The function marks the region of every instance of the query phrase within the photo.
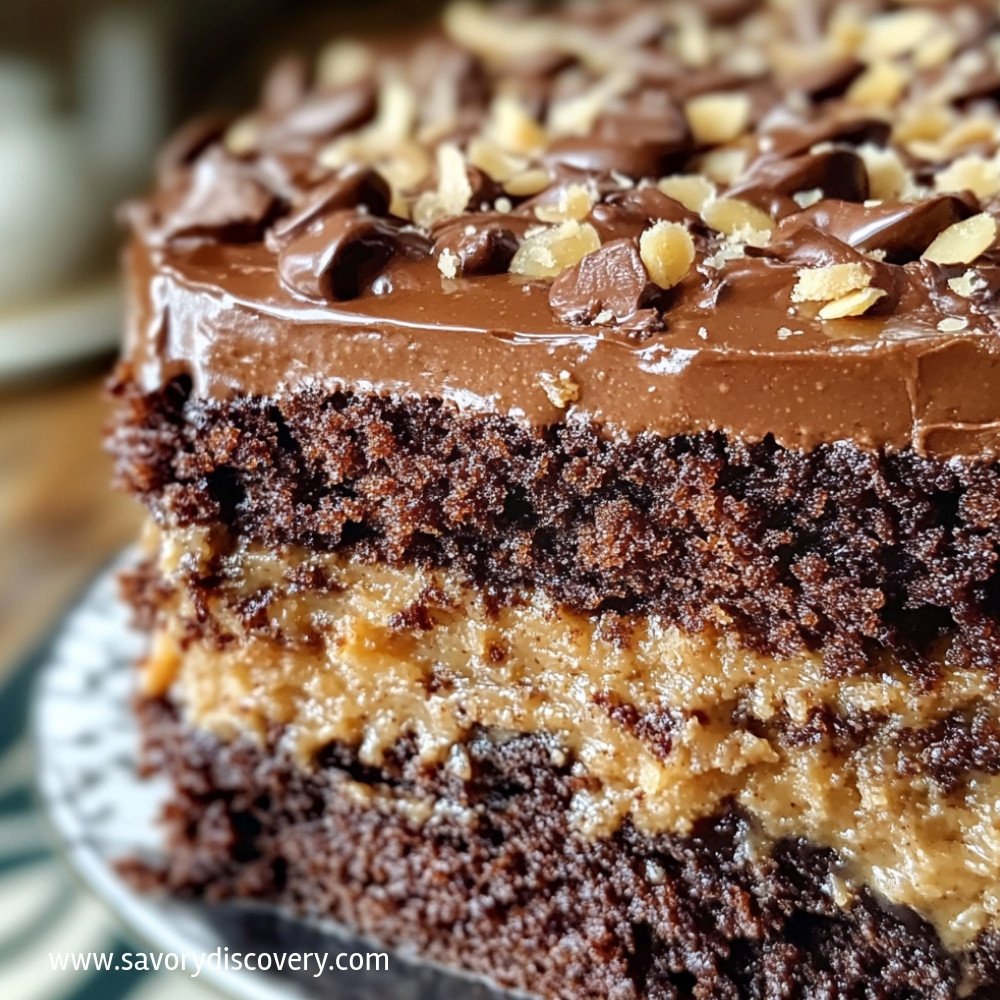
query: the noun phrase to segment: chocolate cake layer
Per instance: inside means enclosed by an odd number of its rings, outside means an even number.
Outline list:
[[[365,767],[349,752],[330,747],[318,771],[304,772],[277,750],[277,732],[265,751],[245,742],[223,744],[181,727],[172,711],[159,701],[141,707],[148,740],[147,765],[172,776],[178,789],[168,815],[171,848],[158,882],[172,890],[219,899],[233,896],[278,901],[306,914],[333,916],[385,942],[414,945],[426,956],[485,974],[505,985],[569,1000],[640,997],[709,1000],[821,1000],[955,1000],[972,995],[981,983],[995,982],[1000,964],[1000,943],[988,933],[963,957],[947,953],[916,914],[884,908],[865,891],[845,895],[835,855],[800,841],[783,841],[769,855],[756,852],[744,821],[735,811],[702,823],[689,837],[643,836],[628,823],[611,838],[582,837],[568,820],[570,803],[584,780],[552,760],[553,747],[542,738],[491,739],[485,732],[468,742],[468,774],[415,765],[411,749],[402,744],[382,770]]]
[[[755,649],[786,656],[808,647],[822,650],[830,672],[858,670],[889,648],[913,674],[935,675],[928,649],[946,643],[945,663],[994,670],[1000,663],[1000,473],[995,466],[864,451],[846,442],[804,454],[766,441],[754,445],[721,437],[608,439],[579,421],[535,431],[507,418],[460,415],[438,401],[413,402],[304,389],[273,399],[198,400],[183,381],[148,397],[124,385],[113,444],[120,483],[144,500],[162,522],[221,526],[270,546],[291,543],[399,565],[409,562],[456,567],[500,600],[529,585],[580,611],[654,612],[694,633],[723,613]]]
[[[838,440],[942,456],[997,457],[1000,448],[997,211],[1000,184],[995,45],[1000,23],[994,7],[972,1],[899,6],[871,1],[853,5],[746,2],[719,19],[701,4],[576,4],[544,17],[459,3],[422,43],[327,58],[313,86],[306,66],[275,77],[257,110],[227,126],[215,119],[181,135],[164,158],[156,193],[128,214],[134,237],[128,258],[132,305],[126,354],[138,385],[150,392],[183,373],[201,396],[272,395],[307,378],[338,388],[444,399],[467,411],[496,413],[542,427],[579,413],[609,431],[690,435],[712,431],[804,449]]]

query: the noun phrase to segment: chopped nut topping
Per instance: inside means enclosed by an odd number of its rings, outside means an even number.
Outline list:
[[[660,191],[678,202],[690,211],[700,213],[707,202],[716,197],[716,187],[708,178],[697,174],[675,175],[661,179],[657,185]]]
[[[924,70],[934,68],[949,62],[959,45],[958,39],[952,31],[942,30],[927,38],[918,45],[913,54],[913,62],[916,68]]]
[[[696,68],[708,66],[712,56],[712,45],[707,23],[703,13],[696,7],[689,5],[677,5],[674,11],[677,31],[677,51],[685,65]]]
[[[857,291],[866,289],[871,285],[872,273],[863,263],[846,263],[814,268],[802,268],[797,273],[797,282],[792,292],[791,300],[796,303],[811,302],[832,302]]]
[[[448,279],[454,279],[458,276],[460,264],[460,259],[455,253],[446,248],[439,255],[437,261],[437,266],[442,276]]]
[[[703,210],[702,217],[710,227],[728,236],[752,245],[765,244],[769,239],[774,226],[774,220],[759,208],[747,202],[733,198],[721,198],[708,203]]]
[[[423,181],[431,167],[424,149],[411,139],[417,113],[416,98],[413,91],[404,81],[393,76],[384,81],[380,89],[376,117],[365,127],[336,139],[321,149],[317,155],[318,164],[330,170],[353,164],[376,165],[393,187],[394,214],[408,215],[403,200],[402,191]]]
[[[735,183],[745,171],[748,160],[748,155],[746,150],[734,147],[724,147],[717,149],[711,150],[695,161],[694,166],[713,182],[728,185]]]
[[[745,132],[749,124],[751,108],[749,95],[738,92],[721,92],[701,95],[688,101],[685,106],[685,114],[696,141],[699,145],[718,145],[732,141]]]
[[[537,230],[529,233],[512,260],[509,269],[511,273],[533,278],[555,277],[565,269],[577,263],[589,253],[600,247],[600,236],[591,224],[570,220],[557,227],[541,227]]]
[[[826,320],[860,316],[866,312],[887,294],[884,290],[875,288],[865,288],[845,295],[827,304],[818,313],[820,320]]]
[[[856,106],[875,110],[891,108],[899,101],[909,82],[907,75],[903,69],[895,63],[887,61],[874,62],[851,86],[846,95],[847,101]]]
[[[695,259],[695,247],[691,235],[683,225],[667,221],[661,221],[645,231],[640,238],[640,256],[652,281],[661,288],[668,289],[673,287],[683,279],[690,271]]]
[[[349,85],[365,78],[371,74],[375,66],[375,55],[370,47],[360,42],[348,39],[342,39],[328,45],[320,52],[316,67],[316,75],[318,83],[326,87],[339,87]]]
[[[456,145],[447,143],[438,148],[437,162],[438,170],[438,186],[436,190],[422,194],[413,206],[413,217],[417,225],[428,228],[437,222],[460,215],[464,212],[472,195],[472,188],[467,175],[465,158]]]
[[[909,110],[904,110],[899,120],[894,123],[892,133],[894,143],[905,144],[922,141],[937,141],[954,126],[954,114],[948,106],[937,104],[919,105]]]
[[[966,190],[973,192],[979,198],[986,199],[1000,193],[1000,165],[996,158],[988,159],[976,154],[971,154],[957,159],[948,167],[935,175],[935,188],[941,192],[960,192]]]
[[[550,108],[547,121],[548,130],[553,136],[574,135],[586,135],[593,127],[595,122],[613,99],[624,94],[633,86],[634,78],[631,74],[619,71],[608,75],[592,87],[580,94],[555,102]]]
[[[530,197],[547,189],[553,181],[550,175],[544,168],[530,168],[515,174],[504,181],[504,190],[509,194],[515,197]]]
[[[908,146],[908,150],[912,155],[929,162],[942,162],[969,148],[984,145],[996,146],[999,134],[996,122],[982,117],[964,120],[955,125],[935,141],[931,142],[913,141]]]
[[[939,18],[924,9],[909,9],[894,12],[875,17],[869,21],[858,54],[867,61],[890,59],[908,54],[914,50],[941,26]]]
[[[872,198],[879,200],[894,199],[900,196],[908,185],[909,180],[906,168],[898,154],[893,150],[879,148],[869,143],[858,148],[857,152],[865,164]]]
[[[546,134],[542,127],[527,111],[518,99],[511,95],[500,95],[492,103],[490,120],[487,125],[486,134],[503,149],[513,153],[530,154],[542,149],[546,142]]]
[[[230,153],[238,156],[250,153],[256,149],[259,138],[259,124],[253,116],[246,116],[238,119],[230,125],[225,134],[223,141],[226,148]]]
[[[954,224],[939,234],[922,255],[923,259],[942,265],[955,264],[970,264],[983,254],[993,244],[997,237],[997,222],[990,216],[984,213]]]
[[[512,154],[495,142],[480,136],[471,139],[468,145],[467,154],[469,163],[485,173],[493,180],[499,183],[504,183],[517,174],[524,172],[527,168],[529,162],[525,157]]]
[[[541,222],[557,223],[569,220],[581,220],[587,217],[597,201],[596,191],[592,185],[572,184],[560,189],[559,198],[557,204],[539,205],[535,207],[535,215]]]
[[[556,375],[546,372],[539,373],[539,382],[550,402],[559,409],[566,409],[569,404],[579,399],[579,385],[573,380],[570,372],[563,370]]]

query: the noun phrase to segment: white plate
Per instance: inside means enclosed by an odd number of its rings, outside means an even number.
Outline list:
[[[212,905],[139,893],[116,872],[115,861],[139,855],[152,860],[162,851],[156,819],[167,789],[163,782],[138,779],[135,769],[140,737],[130,707],[135,673],[134,664],[142,648],[142,637],[129,628],[127,611],[118,599],[115,578],[126,557],[100,575],[60,627],[44,657],[34,700],[34,724],[39,786],[45,810],[67,859],[84,882],[141,938],[158,951],[201,956],[227,946],[231,952],[382,951],[333,923],[297,920],[273,907],[236,904]],[[264,974],[208,969],[200,978],[243,1000],[334,997],[340,1000],[489,1000],[507,996],[487,984],[391,952],[389,972],[356,973],[329,971],[320,979],[290,973]]]

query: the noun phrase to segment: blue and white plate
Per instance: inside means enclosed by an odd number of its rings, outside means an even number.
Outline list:
[[[251,973],[211,967],[194,980],[179,972],[153,978],[121,970],[91,975],[52,972],[48,952],[145,951],[203,956],[223,947],[232,952],[384,952],[335,924],[296,920],[274,907],[202,904],[138,893],[116,872],[115,861],[138,855],[153,859],[162,848],[156,819],[167,789],[161,782],[138,779],[135,769],[140,735],[130,710],[135,662],[143,645],[117,595],[115,577],[125,559],[103,572],[63,622],[51,643],[0,694],[3,714],[12,713],[11,729],[0,728],[0,981],[0,996],[31,1000],[136,997],[159,1000],[159,994],[204,999],[206,984],[247,1000],[335,997],[339,1000],[485,1000],[505,996],[486,984],[420,962],[396,952],[390,954],[388,971],[352,973],[328,970],[320,979],[311,973]],[[65,868],[42,846],[41,825],[23,783],[30,753],[24,738],[16,739],[17,701],[26,700],[33,674],[37,677],[32,711],[38,783],[44,812],[72,869],[142,945],[121,937],[101,906],[65,878]],[[8,816],[2,806],[11,795],[25,806],[21,815]],[[36,979],[49,985],[45,991],[29,988]],[[81,991],[85,977],[95,992]]]

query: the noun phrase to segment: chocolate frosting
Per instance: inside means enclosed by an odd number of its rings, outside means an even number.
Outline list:
[[[930,18],[921,42],[918,22],[888,21],[914,9],[869,2],[846,52],[827,4],[716,4],[688,8],[714,57],[701,59],[667,6],[628,2],[574,7],[538,18],[462,5],[444,18],[448,32],[405,47],[391,46],[359,80],[310,83],[306,73],[285,62],[255,115],[227,128],[212,118],[185,130],[162,159],[156,191],[126,213],[133,231],[127,254],[131,304],[125,358],[141,388],[151,391],[184,374],[199,395],[276,394],[309,380],[346,388],[442,398],[464,411],[505,413],[538,425],[587,418],[617,433],[689,434],[711,429],[803,449],[847,439],[861,446],[991,460],[1000,457],[1000,255],[991,247],[966,265],[935,264],[922,256],[943,230],[982,211],[999,218],[997,191],[953,190],[935,179],[964,155],[993,156],[999,141],[975,122],[997,123],[997,89],[986,78],[1000,27],[992,7],[970,1],[920,6],[917,16]],[[702,205],[684,205],[657,188],[658,179],[674,173],[714,176],[715,195],[738,199],[772,217],[771,233],[719,233]],[[858,264],[879,300],[861,315],[823,320],[820,302],[800,301],[794,291],[802,269]],[[528,149],[506,150],[511,175],[549,172],[534,188],[472,159],[476,143],[496,136],[495,95],[516,93],[536,135]],[[683,225],[695,241],[695,263],[673,288],[655,286],[640,250],[642,233],[662,222]],[[592,232],[599,247],[543,276],[518,268],[518,248],[560,225]],[[725,142],[699,135],[685,106],[694,96],[722,93],[746,99],[746,126]],[[969,138],[896,139],[892,129],[934,101]],[[873,67],[897,65],[906,81],[899,95],[876,113],[858,95]],[[895,152],[903,180],[898,191],[872,202],[869,156]],[[450,181],[436,148],[442,142],[467,154],[466,183]],[[954,51],[938,65],[918,47],[942,36],[954,39]],[[738,165],[723,181],[719,153]],[[516,54],[502,40],[517,34],[524,43]],[[554,379],[573,388],[563,396],[550,390]],[[578,212],[571,207],[582,189],[588,199]],[[905,30],[918,40],[899,52]]]

